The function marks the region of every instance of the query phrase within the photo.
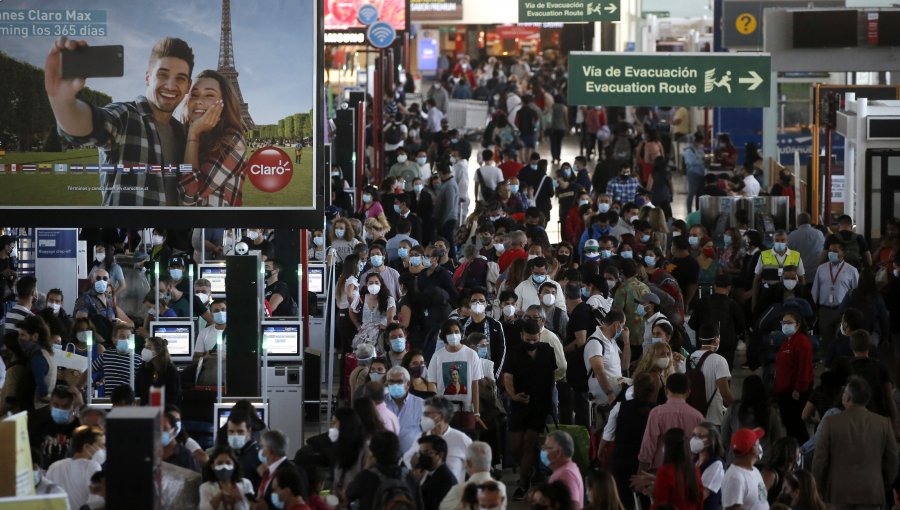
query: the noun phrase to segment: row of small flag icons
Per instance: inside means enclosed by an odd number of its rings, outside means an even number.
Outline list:
[[[44,172],[67,173],[123,173],[127,174],[160,173],[193,173],[193,168],[192,164],[146,165],[92,165],[51,163],[33,164],[20,164],[16,163],[6,164],[0,163],[0,173],[20,173]]]

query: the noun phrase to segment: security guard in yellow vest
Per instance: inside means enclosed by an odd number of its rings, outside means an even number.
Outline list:
[[[773,249],[761,252],[759,260],[755,269],[755,275],[752,293],[752,308],[756,309],[759,291],[762,285],[768,285],[780,282],[784,266],[796,266],[799,281],[799,285],[803,286],[805,272],[800,253],[787,248],[788,235],[785,231],[779,230],[773,235]]]

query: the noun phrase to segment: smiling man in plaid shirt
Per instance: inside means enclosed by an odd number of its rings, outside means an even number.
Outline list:
[[[165,165],[181,163],[184,157],[186,136],[185,127],[172,115],[190,88],[194,61],[192,49],[185,41],[175,38],[164,38],[157,42],[152,49],[145,79],[147,85],[145,93],[131,102],[112,103],[102,108],[92,106],[75,97],[85,86],[85,78],[65,79],[61,76],[61,52],[87,46],[84,41],[71,41],[62,36],[54,45],[45,62],[45,88],[62,137],[71,144],[79,146],[94,146],[100,150],[99,165]],[[117,167],[114,172],[100,172],[102,206],[179,206],[178,175],[170,172],[152,173],[124,173]]]
[[[634,202],[638,189],[640,185],[638,180],[632,175],[630,163],[623,163],[620,171],[619,176],[609,181],[607,185],[606,194],[612,197],[613,202],[623,204],[627,202]]]

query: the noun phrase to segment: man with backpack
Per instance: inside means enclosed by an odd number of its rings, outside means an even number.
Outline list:
[[[843,247],[843,259],[858,270],[863,268],[872,266],[872,255],[864,237],[855,233],[853,229],[853,221],[851,216],[844,214],[837,219],[838,230],[827,238],[824,245],[825,249],[820,256],[820,264],[826,262],[828,254],[827,251],[829,246],[836,240],[840,242]]]
[[[724,274],[716,277],[713,294],[702,298],[695,304],[693,313],[687,324],[696,331],[705,321],[714,320],[718,321],[719,337],[722,345],[718,350],[719,354],[726,359],[729,367],[733,366],[738,343],[738,337],[746,332],[747,325],[743,309],[739,303],[731,297],[732,281],[730,275]],[[748,359],[748,364],[754,361]]]
[[[687,364],[687,374],[692,390],[687,402],[705,415],[706,421],[720,425],[725,411],[725,407],[731,405],[734,399],[730,389],[730,383],[731,375],[728,364],[724,357],[716,353],[720,343],[719,328],[715,322],[707,322],[698,330],[698,337],[700,348],[691,354]]]
[[[398,112],[390,122],[385,126],[383,131],[385,156],[386,160],[386,165],[389,167],[396,163],[397,149],[403,146],[408,134],[408,128],[403,122],[403,114]]]
[[[492,151],[487,149],[482,152],[483,166],[476,170],[475,195],[477,200],[488,202],[495,200],[497,196],[496,191],[497,186],[504,180],[503,174],[494,161],[494,156]]]

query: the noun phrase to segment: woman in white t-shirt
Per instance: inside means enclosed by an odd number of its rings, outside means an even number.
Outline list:
[[[353,252],[353,248],[362,241],[356,238],[356,233],[351,222],[343,218],[338,218],[333,221],[328,233],[328,246],[333,250],[339,261],[344,261]]]
[[[462,329],[456,320],[447,320],[441,328],[446,344],[444,348],[436,350],[427,368],[427,380],[437,385],[437,395],[445,397],[456,404],[457,410],[451,425],[464,431],[474,422],[480,420],[479,405],[479,381],[484,377],[482,360],[476,351],[462,344]],[[475,420],[470,419],[473,412]]]
[[[721,488],[725,473],[724,462],[724,450],[717,426],[708,422],[704,422],[693,429],[689,444],[690,450],[695,456],[695,464],[701,473],[701,480],[704,491],[704,508],[721,508]]]
[[[353,300],[349,309],[350,316],[359,331],[352,341],[353,347],[363,342],[376,344],[381,332],[389,322],[395,322],[395,315],[396,305],[380,275],[376,273],[371,273],[366,276],[365,286],[360,288],[360,295]]]
[[[250,508],[246,495],[254,493],[254,488],[249,480],[241,476],[242,472],[236,459],[230,448],[224,447],[218,447],[204,467],[204,477],[207,481],[200,486],[200,510],[217,510],[221,509],[238,510],[245,510]]]

